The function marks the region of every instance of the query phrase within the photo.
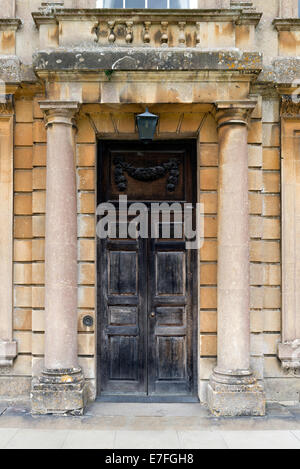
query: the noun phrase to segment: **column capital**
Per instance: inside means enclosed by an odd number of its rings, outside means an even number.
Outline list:
[[[286,119],[299,119],[300,117],[300,98],[296,95],[282,95],[281,102],[281,117],[285,118]]]
[[[8,94],[2,95],[0,92],[0,117],[7,116],[12,116],[14,113],[13,94]]]
[[[226,125],[235,124],[244,125],[248,126],[250,117],[257,103],[255,100],[246,100],[244,101],[223,101],[215,103],[214,115],[216,120],[219,127]]]
[[[79,102],[75,101],[55,101],[49,100],[47,101],[40,101],[39,104],[41,109],[44,113],[46,127],[53,124],[59,124],[68,125],[73,127],[76,126],[76,115],[78,112],[80,107]]]

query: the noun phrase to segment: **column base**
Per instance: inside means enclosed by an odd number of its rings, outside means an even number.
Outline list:
[[[250,371],[242,371],[241,374],[236,374],[220,372],[215,370],[210,380],[208,387],[208,405],[211,412],[217,416],[226,416],[230,417],[243,416],[264,416],[266,403],[263,387],[259,384]]]
[[[83,375],[80,369],[66,369],[64,370],[44,370],[41,376],[36,379],[32,382],[31,397],[32,414],[44,415],[47,414],[74,415],[83,415],[88,399],[88,392]]]

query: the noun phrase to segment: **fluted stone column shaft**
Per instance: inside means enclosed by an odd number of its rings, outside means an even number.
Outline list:
[[[32,397],[32,409],[34,413],[65,413],[82,414],[86,399],[86,388],[81,370],[78,365],[77,350],[77,212],[76,189],[75,154],[75,115],[78,110],[78,102],[59,102],[47,101],[39,104],[44,111],[47,130],[47,173],[46,196],[46,232],[45,255],[45,358],[44,369],[37,382],[33,382]]]
[[[219,153],[218,221],[218,354],[217,365],[211,378],[208,393],[209,404],[212,411],[219,415],[264,415],[264,405],[262,389],[258,386],[250,368],[250,323],[249,234],[248,185],[248,119],[256,104],[250,101],[233,103],[219,103],[217,107],[216,118],[218,125]]]

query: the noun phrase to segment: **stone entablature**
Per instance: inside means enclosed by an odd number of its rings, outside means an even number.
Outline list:
[[[92,45],[101,47],[114,45],[120,47],[128,46],[161,47],[198,47],[204,49],[221,48],[219,49],[236,48],[250,51],[255,50],[255,28],[259,22],[262,15],[258,12],[246,9],[192,10],[145,10],[89,9],[85,10],[57,9],[50,15],[43,10],[32,14],[34,20],[40,31],[40,48],[75,47]]]

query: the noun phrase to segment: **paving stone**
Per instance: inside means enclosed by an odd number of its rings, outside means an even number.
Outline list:
[[[300,430],[292,430],[291,432],[299,441],[300,443]]]
[[[221,432],[222,435],[226,443],[230,449],[300,449],[300,442],[292,432],[288,431],[280,431],[249,431]]]
[[[20,405],[21,406],[17,405],[19,406],[9,407],[5,406],[3,414],[5,413],[5,417],[12,416],[17,416],[30,415],[30,408],[25,405],[26,406]],[[0,409],[0,414],[2,414],[1,410],[1,406]]]
[[[63,445],[62,449],[113,449],[116,433],[115,431],[88,431],[90,430],[80,431],[75,430],[69,432],[65,441]]]
[[[180,443],[178,435],[176,431],[117,431],[116,436],[115,445],[115,449],[176,449],[180,448]]]
[[[178,432],[180,444],[180,448],[185,449],[228,449],[224,439],[220,432],[216,431],[185,431],[183,432]]]
[[[1,427],[0,432],[0,449],[4,449],[7,443],[14,437],[18,430],[17,428],[8,428],[2,429]]]
[[[58,449],[62,448],[68,434],[68,430],[42,430],[20,429],[10,438],[8,442],[5,446],[5,449]]]
[[[124,404],[96,402],[88,408],[88,412],[82,417],[32,416],[27,404],[17,404],[13,407],[7,408],[2,404],[0,408],[6,410],[0,417],[0,448],[44,448],[57,449],[61,448],[80,449],[181,449],[266,448],[270,449],[279,448],[300,448],[300,406],[291,407],[273,403],[268,403],[268,416],[262,417],[218,418],[210,416],[205,406],[198,404]]]

